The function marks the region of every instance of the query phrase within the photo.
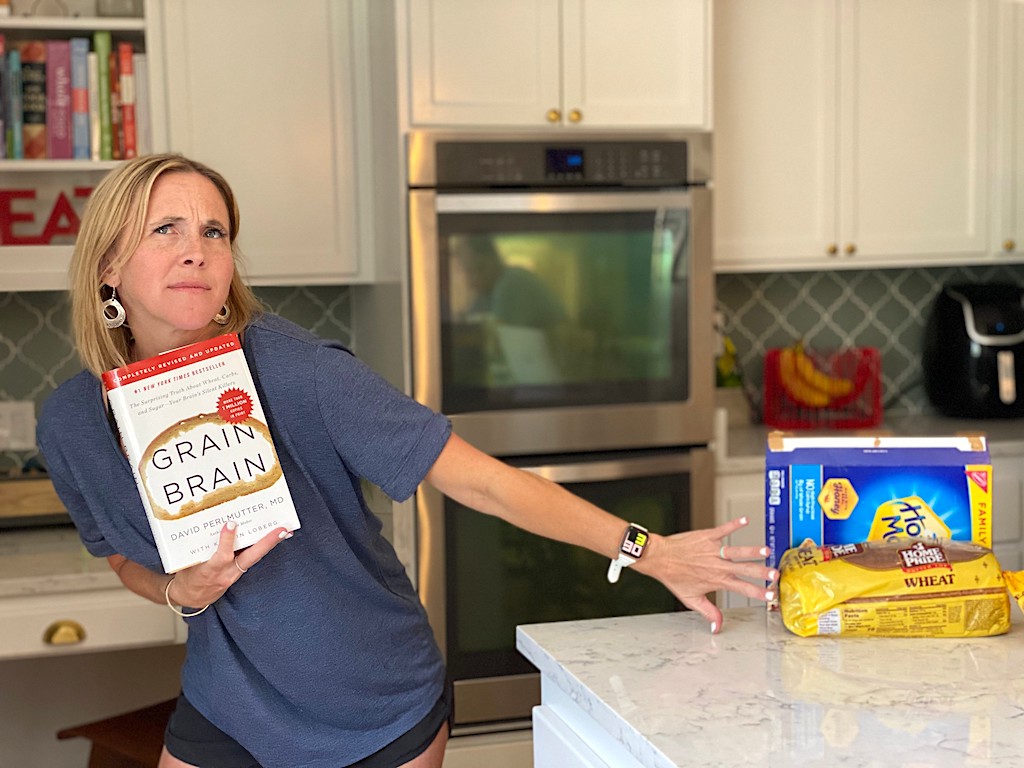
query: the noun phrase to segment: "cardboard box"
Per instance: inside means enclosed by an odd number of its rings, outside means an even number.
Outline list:
[[[766,456],[766,544],[771,548],[770,565],[776,568],[784,551],[810,538],[816,544],[845,544],[903,536],[917,536],[969,541],[991,548],[992,520],[992,469],[985,436],[917,437],[868,436],[846,437],[804,437],[775,431],[769,435]]]

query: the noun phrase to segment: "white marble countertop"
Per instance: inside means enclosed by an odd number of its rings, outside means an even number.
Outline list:
[[[990,456],[1024,454],[1024,420],[958,420],[935,415],[895,416],[885,418],[877,430],[900,436],[940,436],[968,432],[986,434]],[[727,426],[724,412],[720,409],[716,414],[714,445],[717,474],[736,474],[763,472],[767,435],[774,429],[763,425],[747,425]],[[832,434],[852,435],[859,432],[827,430],[801,430],[799,434],[813,435]],[[861,432],[871,433],[870,429]]]
[[[0,530],[0,598],[20,596],[69,593],[122,586],[119,580],[104,558],[94,558],[85,549],[73,527],[55,527],[26,530]]]
[[[590,716],[585,720],[621,745],[645,768],[771,766],[819,766],[929,768],[1024,765],[1024,622],[1013,605],[1014,624],[1009,635],[977,639],[799,638],[783,628],[780,615],[760,607],[726,610],[722,633],[712,636],[704,619],[690,612],[520,626],[517,631],[517,647],[541,672],[544,686],[554,686]]]

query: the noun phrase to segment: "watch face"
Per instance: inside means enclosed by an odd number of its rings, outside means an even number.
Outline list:
[[[628,530],[621,546],[621,552],[629,557],[638,558],[641,556],[648,541],[648,534],[644,531],[631,526]]]

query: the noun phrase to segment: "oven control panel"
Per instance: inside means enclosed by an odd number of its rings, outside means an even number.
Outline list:
[[[540,141],[506,142],[438,142],[436,146],[436,178],[438,187],[501,188],[532,187],[620,187],[629,186],[670,187],[685,186],[688,182],[687,145],[685,141],[621,141],[544,142]]]

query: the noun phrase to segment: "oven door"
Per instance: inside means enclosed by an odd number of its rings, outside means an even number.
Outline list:
[[[521,624],[664,612],[682,607],[661,583],[626,569],[617,584],[607,582],[608,558],[583,549],[535,536],[492,516],[470,510],[424,485],[418,493],[419,591],[455,685],[455,724],[465,725],[528,720],[532,706],[539,704],[539,683],[534,669],[515,649],[515,627]],[[713,522],[713,463],[707,448],[684,451],[644,451],[547,457],[542,465],[527,460],[511,462],[553,481],[615,515],[661,534],[709,527]]]
[[[414,394],[417,399],[450,416],[460,435],[492,454],[513,455],[708,443],[711,437],[713,384],[712,313],[713,284],[710,242],[710,192],[702,188],[662,190],[529,193],[440,193],[429,189],[410,192]]]

